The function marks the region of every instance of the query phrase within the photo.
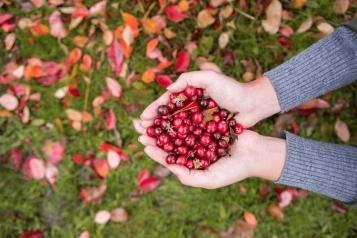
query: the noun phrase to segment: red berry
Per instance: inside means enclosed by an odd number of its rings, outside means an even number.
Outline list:
[[[185,140],[185,144],[190,147],[193,147],[195,145],[196,141],[196,137],[194,135],[190,135],[186,137]]]
[[[226,120],[229,114],[229,113],[226,109],[222,109],[219,111],[219,115],[221,119],[222,120]]]
[[[175,146],[177,146],[177,147],[182,145],[183,144],[183,140],[179,138],[176,138],[174,142]]]
[[[209,99],[208,102],[208,107],[209,109],[217,107],[217,103],[212,99]]]
[[[187,134],[183,134],[179,133],[177,135],[178,138],[183,139],[187,136]]]
[[[176,164],[182,165],[186,165],[187,161],[187,160],[186,156],[182,155],[181,155],[177,157]]]
[[[222,148],[218,148],[217,151],[217,153],[218,157],[222,157],[227,155],[228,154],[226,149]]]
[[[158,136],[163,133],[163,129],[159,127],[156,127],[154,130],[155,137],[156,136]]]
[[[179,126],[177,130],[179,134],[185,134],[186,135],[189,131],[189,127],[186,125],[182,125],[180,126]]]
[[[171,93],[169,96],[170,102],[175,103],[176,97],[177,99],[177,94],[175,93]]]
[[[182,155],[186,155],[188,151],[188,148],[185,146],[179,146],[177,149],[177,153]]]
[[[279,44],[283,47],[290,47],[291,45],[290,41],[288,41],[290,40],[284,37],[280,37],[279,40]]]
[[[161,121],[161,127],[162,129],[166,129],[170,127],[170,121],[167,119],[165,119]]]
[[[197,156],[200,157],[204,157],[206,153],[206,149],[204,147],[200,146],[201,147],[197,148],[196,152],[197,150]]]
[[[156,140],[156,145],[161,148],[165,145],[164,144],[161,140]]]
[[[166,134],[160,134],[157,139],[158,141],[159,139],[161,143],[164,144],[168,143],[170,139],[168,135]]]
[[[208,99],[204,98],[203,97],[200,101],[200,108],[202,109],[206,109],[208,106]]]
[[[177,136],[177,132],[173,130],[172,130],[168,132],[168,135],[172,138],[176,138]]]
[[[215,151],[207,150],[206,153],[206,158],[211,161],[215,161],[217,159],[217,155]]]
[[[183,123],[187,125],[191,125],[192,123],[192,121],[188,118],[184,118],[183,121]]]
[[[218,131],[223,134],[223,133],[227,132],[228,128],[228,125],[226,121],[220,121],[218,124]]]
[[[180,126],[182,125],[183,121],[181,118],[175,118],[173,121],[173,125],[176,129]]]
[[[209,134],[204,134],[200,139],[200,143],[205,146],[206,146],[212,142],[211,138]]]
[[[174,111],[176,109],[176,105],[174,103],[170,102],[167,104],[167,105],[170,110],[170,111]]]
[[[208,160],[204,159],[202,160],[201,161],[201,167],[204,169],[208,168],[210,164],[210,162]]]
[[[196,88],[196,94],[198,97],[202,97],[204,93],[203,94],[203,89],[199,88]]]
[[[196,95],[196,88],[192,87],[193,86],[190,86],[186,87],[186,88],[184,92],[187,97],[190,98]]]
[[[213,142],[211,142],[207,145],[207,149],[213,151],[215,151],[217,148],[217,143],[216,143],[212,141]]]
[[[235,119],[230,119],[229,121],[229,125],[230,127],[234,127],[236,124],[236,123]]]
[[[217,129],[217,123],[214,121],[209,121],[207,124],[207,129],[206,129],[208,133],[212,133],[216,131]]]
[[[185,111],[181,112],[180,111],[177,115],[179,119],[180,118],[183,119],[188,117],[188,113]]]
[[[192,117],[192,121],[193,123],[198,125],[198,124],[202,123],[204,118],[202,113],[200,112],[196,112],[194,113],[193,113]]]
[[[146,134],[151,137],[155,137],[156,136],[155,131],[155,127],[153,126],[149,126],[146,130]]]
[[[167,115],[169,112],[169,107],[165,105],[160,105],[157,110],[158,114],[162,116]]]
[[[213,116],[213,120],[218,123],[219,122],[221,121],[220,116],[218,114],[214,114]]]
[[[169,152],[173,151],[174,149],[174,145],[170,142],[169,142],[163,145],[163,147],[164,151]]]
[[[160,118],[155,118],[153,122],[154,125],[157,126],[161,126],[162,119]]]
[[[166,158],[166,163],[171,164],[175,164],[176,162],[176,156],[172,154],[169,154]]]
[[[227,141],[222,139],[221,141],[220,139],[218,143],[219,147],[223,148],[227,148],[228,146],[228,145]]]
[[[190,126],[189,124],[189,131],[192,132],[194,131],[195,127],[192,123]]]
[[[193,158],[195,156],[196,152],[193,150],[189,150],[187,153],[187,157],[189,158]]]
[[[242,125],[240,124],[236,124],[233,129],[236,134],[241,134],[242,133],[244,129]]]
[[[197,136],[200,136],[202,133],[202,129],[200,128],[195,128],[192,133]]]
[[[193,160],[189,159],[189,161],[188,159],[185,165],[188,169],[193,169],[194,167],[194,165]]]

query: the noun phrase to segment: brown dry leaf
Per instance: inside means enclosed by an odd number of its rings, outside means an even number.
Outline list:
[[[217,112],[218,111],[218,107],[214,107],[214,108],[204,110],[203,112],[204,120],[203,122],[204,124],[211,120],[213,120],[213,114]]]
[[[255,215],[249,212],[244,212],[244,219],[246,222],[254,227],[256,227],[258,223],[258,222],[255,216],[253,216]]]
[[[198,27],[201,28],[205,28],[211,25],[215,22],[215,18],[213,17],[212,16],[207,9],[203,9],[205,10],[200,11],[197,18]]]
[[[272,136],[278,137],[282,131],[286,128],[286,126],[291,124],[294,120],[294,118],[292,114],[283,114],[279,116],[275,123],[274,128],[272,134]]]
[[[16,35],[15,33],[11,33],[6,36],[4,41],[5,45],[5,49],[7,50],[11,50],[14,45],[14,44],[16,40]]]
[[[220,6],[227,1],[225,0],[210,0],[209,2],[210,6],[214,7],[215,8],[219,7]]]
[[[343,14],[348,10],[350,3],[350,1],[348,0],[335,0],[333,7],[334,12],[338,14]]]
[[[318,30],[325,35],[329,35],[330,34],[334,31],[334,27],[329,24],[330,23],[323,22],[321,24],[320,22],[317,26]]]
[[[273,0],[269,5],[266,10],[266,15],[267,19],[262,21],[262,26],[264,30],[270,34],[274,34],[278,32],[281,22],[282,10],[282,6],[279,0]]]
[[[284,221],[284,215],[281,209],[282,208],[280,208],[275,204],[270,204],[268,208],[268,210],[269,214],[277,220],[277,221],[282,222]]]
[[[111,211],[111,215],[110,220],[117,223],[122,223],[127,221],[128,219],[128,215],[127,211],[123,208],[117,208]]]
[[[238,220],[235,224],[226,231],[221,233],[220,236],[222,238],[253,238],[254,236],[255,227],[246,222],[242,220]]]
[[[167,39],[174,39],[172,38],[176,37],[176,33],[169,29],[170,28],[165,28],[164,30],[164,34]]]
[[[318,99],[312,99],[308,101],[305,102],[298,107],[300,109],[315,109],[313,108],[325,109],[330,107],[330,104],[326,101],[322,99],[316,98]]]
[[[312,26],[313,22],[313,18],[311,17],[310,17],[304,21],[299,27],[296,32],[298,33],[302,33],[308,31]]]
[[[73,39],[74,46],[75,44],[76,46],[81,48],[85,46],[86,45],[88,41],[88,37],[84,36],[75,36]]]
[[[206,62],[199,64],[200,71],[201,70],[210,70],[218,73],[222,73],[221,68],[220,70],[219,66],[212,62]]]
[[[346,143],[348,142],[350,138],[350,134],[349,129],[346,123],[343,121],[339,119],[337,119],[334,128],[335,126],[335,131],[337,135],[342,141]]]
[[[296,8],[301,8],[306,4],[307,0],[293,0],[293,7]]]
[[[9,118],[13,116],[13,115],[10,111],[4,110],[0,110],[0,118]]]
[[[232,6],[230,5],[228,5],[224,7],[220,10],[219,15],[220,19],[222,20],[227,18],[231,16],[232,15],[234,10]]]

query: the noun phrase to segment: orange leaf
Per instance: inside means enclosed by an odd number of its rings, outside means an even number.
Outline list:
[[[189,2],[186,0],[181,0],[178,5],[180,11],[183,12],[187,12],[189,9]]]
[[[36,78],[38,78],[42,76],[43,74],[42,67],[39,65],[30,65],[26,66],[24,74],[25,79]]]
[[[127,58],[132,54],[133,48],[133,47],[128,46],[125,42],[121,40],[120,43],[121,49],[125,57]]]
[[[268,211],[272,217],[274,217],[277,221],[282,222],[284,221],[284,215],[282,211],[278,206],[274,204],[270,204],[268,208]]]
[[[48,26],[45,25],[40,23],[38,23],[34,24],[31,28],[31,31],[33,35],[37,35],[38,36],[43,35],[47,35],[49,32],[49,30]]]
[[[147,43],[146,50],[146,55],[148,55],[152,52],[157,48],[159,42],[157,38],[151,40]]]
[[[255,216],[253,216],[255,215],[249,212],[244,212],[244,219],[246,222],[254,227],[257,227],[255,226],[259,223],[258,222]]]
[[[74,45],[78,46],[76,47],[81,47],[81,48],[85,46],[86,45],[88,41],[88,37],[82,36],[77,36],[73,38],[73,41]]]
[[[173,61],[163,61],[165,62],[161,62],[157,67],[158,69],[163,70],[169,67],[173,64]]]
[[[146,17],[142,19],[141,22],[143,26],[145,31],[148,33],[152,34],[160,32],[159,31],[159,23],[156,21],[152,19],[148,18],[147,19]]]
[[[88,72],[90,70],[92,63],[92,59],[90,55],[86,54],[83,57],[82,62],[80,66],[80,70],[83,72]]]
[[[81,49],[77,48],[73,48],[75,49],[72,49],[69,55],[69,61],[72,65],[73,64],[77,63],[80,59],[82,55],[82,53]]]
[[[102,159],[94,159],[92,164],[93,168],[98,176],[101,178],[106,178],[109,172],[109,167],[107,161]]]
[[[136,17],[128,13],[122,12],[122,16],[123,18],[125,23],[131,28],[133,32],[133,36],[136,37],[139,35],[139,23]]]
[[[166,5],[166,3],[167,5],[166,0],[159,0],[160,8],[161,9],[163,9]]]
[[[116,28],[115,33],[114,31],[115,37],[116,37],[121,40],[123,39],[123,37],[122,33],[124,29],[124,26],[120,26]]]
[[[153,70],[152,69],[147,69],[143,74],[142,76],[142,80],[146,83],[150,83],[154,81],[155,77],[155,74]]]

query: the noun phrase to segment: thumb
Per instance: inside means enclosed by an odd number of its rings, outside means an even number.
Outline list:
[[[201,88],[205,89],[210,84],[211,80],[215,77],[217,73],[212,71],[194,71],[190,72],[181,74],[177,80],[166,89],[172,92],[178,92],[183,90],[189,85],[190,85],[197,88]]]

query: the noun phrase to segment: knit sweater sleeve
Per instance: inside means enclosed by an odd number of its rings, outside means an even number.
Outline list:
[[[281,108],[283,112],[287,111],[299,105],[308,100],[319,96],[325,93],[350,83],[357,79],[357,32],[350,28],[344,26],[336,29],[333,33],[319,41],[289,60],[264,74],[270,79],[277,94]]]
[[[302,138],[290,133],[286,133],[287,147],[287,158],[283,169],[282,174],[277,183],[303,188],[312,191],[320,193],[339,200],[347,204],[357,206],[357,147],[346,145],[329,144]]]

